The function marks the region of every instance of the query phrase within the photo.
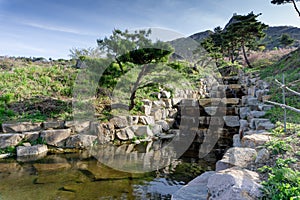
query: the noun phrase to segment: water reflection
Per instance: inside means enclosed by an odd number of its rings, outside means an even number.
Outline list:
[[[179,189],[186,181],[187,173],[193,172],[190,178],[199,174],[200,171],[195,172],[194,166],[180,160],[170,160],[170,165],[166,168],[149,173],[140,173],[138,174],[118,171],[102,164],[88,152],[72,154],[51,155],[39,160],[26,162],[24,161],[17,161],[12,159],[4,160],[0,160],[0,200],[30,200],[35,199],[40,200],[82,200],[105,199],[170,199],[171,195]]]

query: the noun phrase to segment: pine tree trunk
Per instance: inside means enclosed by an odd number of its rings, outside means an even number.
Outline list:
[[[248,59],[245,49],[245,45],[244,44],[240,45],[242,46],[242,49],[243,53],[246,63],[247,64],[249,68],[253,68]]]
[[[119,66],[122,73],[124,73],[123,67],[121,61],[116,58],[115,58]]]
[[[134,108],[135,104],[134,99],[135,101],[136,96],[136,92],[138,88],[138,86],[139,86],[143,76],[145,75],[146,68],[149,66],[145,65],[142,68],[142,69],[138,75],[138,77],[136,81],[132,90],[131,96],[130,97],[130,101],[129,110],[132,110]]]

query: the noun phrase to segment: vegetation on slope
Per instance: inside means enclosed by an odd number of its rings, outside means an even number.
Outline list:
[[[260,69],[260,73],[261,77],[271,84],[270,89],[270,93],[271,97],[270,100],[275,102],[282,103],[282,89],[276,84],[275,79],[276,79],[282,82],[282,75],[284,75],[286,85],[290,88],[294,90],[299,92],[300,85],[300,81],[296,81],[300,79],[300,47],[298,49],[284,56],[277,62],[270,66],[266,67]],[[274,122],[279,121],[283,121],[284,112],[282,108],[279,107],[275,107],[268,112],[268,117]],[[300,97],[288,91],[285,91],[286,95],[286,104],[296,108],[300,108]],[[293,111],[287,110],[287,121],[289,122],[298,124],[300,120],[300,114]]]
[[[70,117],[71,109],[72,87],[77,74],[77,70],[71,66],[73,62],[63,63],[58,62],[53,64],[49,63],[34,63],[19,59],[7,59],[2,60],[0,71],[0,123],[11,120],[19,120],[17,121],[29,120],[40,121],[49,118],[66,118]],[[7,65],[8,61],[12,64]]]

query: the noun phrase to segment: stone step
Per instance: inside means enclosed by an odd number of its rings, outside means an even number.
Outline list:
[[[13,123],[11,124],[7,123],[3,123],[2,125],[2,129],[4,133],[17,133],[33,131],[37,131],[41,130],[41,123],[24,122],[21,122],[17,123]]]
[[[219,103],[222,103],[228,105],[238,105],[240,101],[240,99],[238,98],[208,98],[204,99],[199,99],[199,104],[204,107],[207,106],[217,106],[221,104]]]
[[[271,123],[269,119],[261,118],[254,118],[250,120],[250,128],[256,130],[269,130],[275,127],[276,126],[272,123]]]

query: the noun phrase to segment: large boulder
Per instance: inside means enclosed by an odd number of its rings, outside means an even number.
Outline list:
[[[2,128],[4,133],[18,133],[32,131],[37,131],[41,130],[41,123],[24,122],[21,122],[19,123],[8,124],[4,123],[2,124]]]
[[[15,146],[19,144],[19,142],[21,142],[24,137],[24,135],[20,134],[11,134],[7,133],[5,134],[0,134],[0,148],[5,148],[11,146]]]
[[[174,194],[173,194],[171,199],[174,200],[207,200],[208,195],[208,191],[207,186],[209,178],[217,172],[211,171],[209,171],[202,174],[191,181],[186,185],[179,190]]]
[[[262,186],[258,183],[259,181],[259,175],[255,172],[243,169],[236,167],[232,168],[220,171],[213,175],[209,178],[207,186],[210,194],[209,200],[254,200],[259,199],[262,195],[261,190]]]
[[[216,163],[216,171],[224,170],[225,169],[235,166],[241,167],[245,167],[249,164],[255,161],[255,159],[257,155],[257,153],[255,149],[249,148],[233,147],[229,149],[228,149],[226,153],[224,154],[223,158]]]
[[[71,148],[87,148],[93,146],[97,140],[98,137],[94,135],[90,135],[76,134],[78,135],[73,135],[68,138],[66,142],[66,147]]]
[[[71,129],[56,129],[54,130],[45,130],[41,132],[40,137],[44,139],[45,142],[49,145],[57,146],[61,146],[60,143],[69,137],[71,133]]]
[[[18,157],[27,156],[31,156],[40,154],[44,154],[47,153],[48,150],[47,145],[39,144],[38,145],[30,146],[18,146],[17,149],[17,155]]]

